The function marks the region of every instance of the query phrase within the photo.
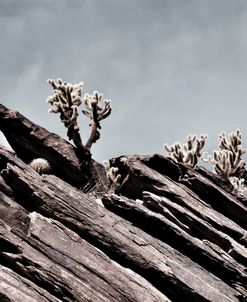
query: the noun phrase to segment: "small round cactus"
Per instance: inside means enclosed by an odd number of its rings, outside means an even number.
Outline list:
[[[41,174],[49,174],[51,170],[51,167],[49,163],[46,159],[40,158],[36,158],[31,161],[29,165],[38,173]]]

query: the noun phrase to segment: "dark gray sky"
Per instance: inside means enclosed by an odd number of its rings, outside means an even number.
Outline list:
[[[0,35],[1,39],[0,56],[0,79],[1,83],[0,102],[11,108],[16,109],[37,123],[64,137],[66,132],[57,115],[47,113],[49,106],[44,102],[52,90],[45,80],[60,77],[72,83],[85,82],[85,92],[99,91],[112,100],[113,111],[111,116],[102,122],[101,140],[96,143],[92,150],[95,159],[99,161],[123,154],[138,153],[143,154],[164,153],[163,144],[184,141],[188,133],[207,133],[209,137],[206,149],[211,150],[217,147],[217,134],[223,130],[228,132],[240,128],[244,136],[244,145],[247,146],[247,5],[247,0],[75,0],[0,0]],[[80,129],[85,142],[88,120]],[[0,142],[5,142],[1,136]]]

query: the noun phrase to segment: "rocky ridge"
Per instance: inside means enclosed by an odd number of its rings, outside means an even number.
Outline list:
[[[127,155],[109,160],[112,167],[118,167],[118,172],[121,176],[120,185],[115,194],[108,194],[109,183],[103,166],[93,160],[86,164],[75,147],[65,140],[30,121],[19,113],[0,105],[0,130],[4,133],[14,152],[3,146],[0,147],[0,247],[0,301],[6,302],[31,301],[158,301],[247,301],[247,198],[234,196],[229,185],[210,172],[199,167],[193,169],[160,155]],[[51,173],[40,175],[28,165],[32,160],[40,157],[46,159],[52,167]]]

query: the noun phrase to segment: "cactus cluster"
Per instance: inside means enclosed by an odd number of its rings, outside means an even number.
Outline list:
[[[111,107],[110,100],[104,100],[104,104],[105,105],[101,106],[101,102],[104,95],[96,91],[92,95],[86,94],[82,97],[83,82],[73,85],[69,83],[65,82],[61,79],[47,81],[52,86],[53,90],[53,95],[47,98],[47,102],[54,106],[47,112],[56,113],[60,113],[60,118],[63,123],[67,129],[67,135],[69,139],[73,141],[77,148],[81,150],[86,150],[89,152],[92,145],[94,143],[99,139],[100,135],[98,129],[101,129],[100,121],[104,119],[110,115],[112,109]],[[78,108],[81,104],[85,108],[82,110],[83,114],[91,119],[90,128],[91,126],[91,132],[87,142],[83,145],[79,132],[79,128],[78,124],[77,119],[79,115]]]
[[[189,135],[186,139],[186,143],[182,145],[181,144],[177,142],[172,145],[165,144],[165,149],[174,160],[179,163],[183,163],[191,167],[195,167],[198,162],[198,158],[200,158],[202,154],[201,155],[201,151],[205,144],[205,141],[208,135],[202,134],[199,136],[193,135]]]
[[[218,142],[219,142],[218,146],[219,150],[214,151],[213,156],[209,155],[208,157],[204,156],[204,160],[213,164],[215,173],[228,181],[231,176],[236,175],[244,169],[245,163],[241,157],[246,151],[242,146],[241,139],[242,137],[240,132],[237,128],[237,131],[230,133],[227,138],[225,131],[218,135]]]
[[[202,154],[202,149],[204,146],[207,135],[202,134],[198,137],[195,135],[188,136],[186,143],[182,145],[178,142],[171,145],[165,144],[165,150],[169,153],[170,157],[178,163],[182,163],[190,167],[195,167],[200,157],[204,162],[212,163],[214,171],[218,176],[231,183],[232,187],[232,191],[235,195],[240,196],[247,193],[246,180],[241,176],[246,174],[245,168],[245,163],[241,157],[247,151],[242,146],[242,136],[238,128],[236,131],[231,133],[227,136],[225,132],[220,133],[218,136],[218,150],[214,150],[213,155],[208,155],[206,152]]]
[[[82,90],[84,86],[83,82],[73,85],[69,83],[65,82],[61,79],[47,81],[52,87],[53,91],[53,95],[47,98],[47,102],[53,106],[48,112],[60,114],[60,119],[67,129],[67,135],[69,140],[73,140],[74,144],[79,150],[84,152],[85,157],[91,159],[91,154],[90,152],[92,144],[96,142],[100,137],[100,131],[101,127],[100,122],[111,114],[112,109],[110,100],[103,100],[103,94],[95,90],[92,95],[86,93],[82,98]],[[212,155],[201,154],[208,135],[203,134],[199,135],[189,135],[186,139],[185,145],[178,142],[171,145],[165,144],[165,148],[172,159],[178,163],[182,163],[192,168],[197,165],[199,158],[206,162],[213,164],[215,173],[232,184],[233,192],[246,192],[245,180],[241,177],[245,164],[241,157],[247,151],[242,146],[241,140],[242,136],[238,129],[227,136],[223,131],[218,137],[218,150],[214,151]],[[78,107],[82,105],[84,107],[82,113],[90,119],[90,124],[91,132],[87,141],[83,145],[79,131],[78,119],[79,113]],[[119,185],[121,176],[118,172],[118,168],[110,166],[110,162],[104,162],[107,178],[109,182],[109,193],[115,193]],[[36,159],[29,164],[33,168],[40,174],[49,172],[50,168],[49,163],[43,159]]]

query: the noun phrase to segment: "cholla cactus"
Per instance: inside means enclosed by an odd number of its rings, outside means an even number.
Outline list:
[[[56,81],[54,80],[48,80],[48,83],[52,86],[54,94],[47,98],[47,102],[56,107],[49,109],[49,112],[60,113],[60,119],[68,129],[67,135],[70,140],[73,139],[73,133],[79,131],[79,127],[77,123],[78,111],[78,106],[80,106],[82,102],[81,95],[81,91],[83,87],[83,83],[81,82],[78,84],[73,85],[69,83],[63,82],[61,78]]]
[[[102,120],[106,118],[110,115],[112,109],[111,108],[110,100],[104,100],[104,104],[105,105],[101,106],[103,95],[97,91],[93,91],[93,95],[85,94],[84,99],[83,97],[84,105],[86,110],[82,110],[83,114],[90,118],[92,122],[90,124],[91,130],[91,134],[86,144],[86,148],[90,149],[92,144],[96,142],[100,137],[100,133],[99,133],[98,129],[101,129],[100,122]]]
[[[122,175],[118,174],[118,168],[116,167],[110,167],[110,162],[108,161],[104,161],[104,166],[106,171],[106,175],[109,182],[109,184],[108,193],[111,194],[115,193],[120,184],[120,180],[121,176]]]
[[[29,165],[38,173],[41,174],[49,174],[51,171],[51,167],[49,163],[46,159],[41,158],[37,158],[33,160],[32,160]]]
[[[238,173],[244,168],[245,164],[241,157],[246,151],[246,149],[243,149],[241,143],[241,134],[239,130],[235,130],[237,131],[229,134],[228,139],[224,131],[218,135],[218,139],[219,143],[218,145],[219,149],[218,151],[214,151],[213,156],[209,155],[208,156],[204,155],[202,159],[206,162],[209,162],[214,165],[214,170],[216,174],[229,181],[230,176],[236,175]]]
[[[82,94],[83,82],[74,85],[67,83],[60,79],[56,80],[48,80],[48,83],[52,86],[54,94],[47,98],[47,102],[54,106],[53,108],[49,109],[49,112],[60,113],[60,119],[68,129],[67,134],[68,138],[73,141],[77,148],[87,153],[90,153],[90,149],[93,143],[95,143],[100,136],[98,129],[101,129],[100,122],[103,119],[109,116],[111,112],[110,100],[104,100],[104,105],[102,108],[100,105],[103,95],[96,91],[91,95],[85,94],[83,99]],[[78,107],[83,103],[86,108],[82,112],[93,121],[91,123],[91,133],[89,138],[85,145],[82,142],[79,132],[79,127],[77,122],[78,114]]]
[[[200,158],[202,154],[201,155],[201,151],[205,144],[205,141],[208,135],[202,134],[198,137],[195,135],[190,135],[185,139],[187,140],[186,144],[182,145],[179,143],[175,143],[171,145],[164,144],[166,150],[169,154],[175,161],[179,163],[183,163],[191,167],[195,167],[195,166],[198,162],[198,158]]]
[[[236,177],[230,177],[229,180],[231,184],[233,189],[232,188],[232,193],[236,195],[241,197],[242,196],[247,193],[247,187],[245,185],[245,179],[241,178],[240,179]]]

